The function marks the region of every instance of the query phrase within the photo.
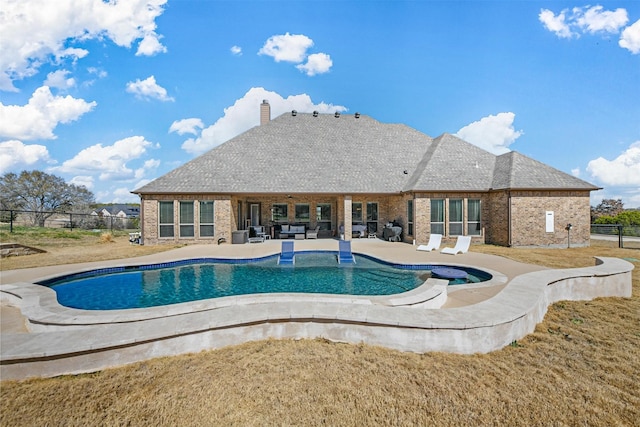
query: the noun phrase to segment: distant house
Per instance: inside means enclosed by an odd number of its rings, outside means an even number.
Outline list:
[[[443,234],[445,242],[467,234],[476,242],[510,246],[563,246],[567,244],[569,223],[571,246],[589,245],[590,193],[598,187],[516,152],[496,156],[450,134],[432,138],[403,124],[385,124],[361,114],[288,113],[271,120],[269,103],[265,101],[260,106],[261,124],[251,129],[134,191],[141,199],[141,227],[145,244],[170,243],[214,243],[221,237],[231,242],[232,232],[260,225],[273,237],[294,237],[285,231],[290,224],[320,230],[319,237],[388,236],[388,226],[401,227],[400,241],[426,243],[431,233]]]
[[[90,215],[95,215],[105,217],[115,217],[123,219],[126,218],[138,218],[140,215],[140,208],[138,205],[122,204],[115,204],[113,205],[108,205],[98,209],[92,211]]]

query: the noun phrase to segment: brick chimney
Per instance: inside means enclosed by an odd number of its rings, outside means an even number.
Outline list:
[[[265,99],[260,106],[260,125],[263,125],[269,122],[271,117],[270,112],[270,106],[269,101]]]

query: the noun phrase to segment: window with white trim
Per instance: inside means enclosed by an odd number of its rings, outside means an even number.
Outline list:
[[[439,234],[444,235],[445,233],[444,221],[445,217],[444,212],[444,199],[431,199],[430,202],[431,207],[430,224],[430,234]]]
[[[179,229],[180,237],[194,237],[194,204],[193,200],[188,202],[179,202]]]
[[[467,235],[481,235],[481,201],[478,199],[469,199],[467,202]]]
[[[200,237],[214,237],[214,201],[200,201],[199,212],[199,229]]]
[[[463,199],[449,199],[449,236],[456,236],[463,235]]]
[[[174,237],[174,201],[159,201],[159,237],[162,238]]]

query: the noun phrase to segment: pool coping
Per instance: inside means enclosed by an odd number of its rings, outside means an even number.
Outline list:
[[[446,309],[430,308],[429,303],[440,306],[447,289],[439,279],[430,279],[422,286],[408,293],[382,297],[362,297],[303,294],[268,294],[248,295],[190,303],[190,308],[171,306],[142,309],[147,314],[129,313],[99,313],[68,309],[57,304],[54,291],[29,282],[17,282],[0,286],[0,299],[20,308],[28,318],[33,332],[25,334],[3,333],[1,337],[0,372],[3,380],[88,372],[156,357],[194,352],[268,338],[302,339],[320,337],[335,341],[379,345],[403,351],[445,351],[459,353],[484,353],[499,349],[531,332],[542,319],[549,305],[558,300],[588,299],[609,296],[630,297],[632,263],[616,258],[596,257],[595,266],[587,268],[532,271],[512,277],[497,295],[473,305]],[[465,258],[454,258],[457,265],[469,266],[462,262]],[[504,283],[507,276],[495,271]],[[482,270],[492,270],[476,265],[472,266]]]

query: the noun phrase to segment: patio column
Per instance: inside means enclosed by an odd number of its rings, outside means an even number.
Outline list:
[[[352,196],[348,195],[344,195],[344,240],[352,240]]]

